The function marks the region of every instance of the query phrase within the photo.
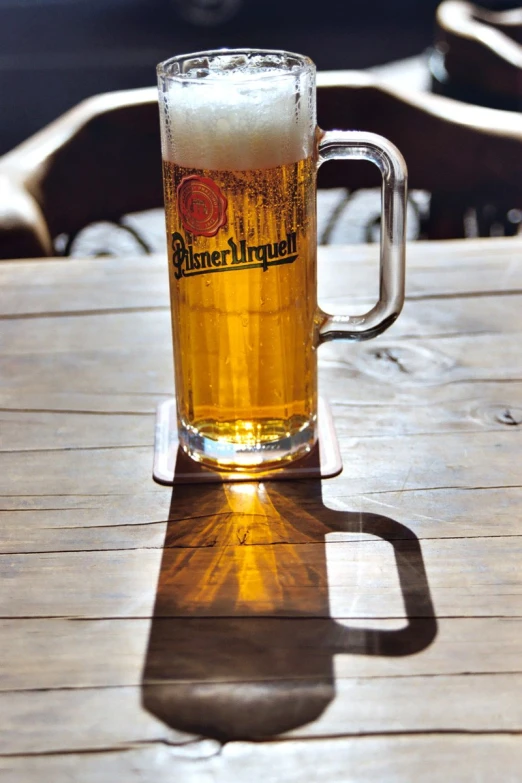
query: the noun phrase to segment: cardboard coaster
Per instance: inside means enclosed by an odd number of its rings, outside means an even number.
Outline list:
[[[321,396],[318,401],[318,443],[310,453],[300,459],[282,466],[254,472],[240,471],[219,471],[204,466],[190,458],[179,446],[177,434],[176,408],[174,399],[168,400],[159,405],[157,409],[154,454],[153,477],[156,482],[164,485],[202,483],[214,483],[248,481],[282,480],[312,478],[329,478],[339,475],[342,470],[342,462],[331,413],[327,403]]]

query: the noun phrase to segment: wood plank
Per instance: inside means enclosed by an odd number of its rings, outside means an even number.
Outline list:
[[[142,257],[86,259],[36,260],[5,262],[0,263],[0,313],[7,315],[114,310],[132,308],[168,307],[167,261],[162,255]],[[522,256],[522,242],[517,238],[499,238],[482,241],[415,242],[410,244],[407,251],[408,295],[412,297],[454,296],[462,293],[491,291],[522,290],[522,271],[518,262]],[[348,293],[339,289],[339,265],[349,265],[351,294],[356,290],[358,296],[367,296],[375,291],[377,277],[372,266],[376,267],[378,252],[376,245],[319,247],[321,299],[334,300],[340,295],[345,298]]]
[[[518,417],[522,380],[509,377],[509,368],[501,370],[503,377],[487,379],[474,378],[474,372],[467,372],[467,377],[457,378],[437,388],[435,381],[435,368],[430,372],[426,367],[425,374],[429,377],[424,381],[416,381],[412,373],[408,373],[401,383],[390,383],[382,377],[384,370],[393,379],[400,370],[386,367],[396,363],[394,357],[403,359],[394,345],[390,354],[382,354],[382,362],[372,357],[370,363],[376,365],[373,375],[380,374],[380,383],[369,373],[360,373],[357,368],[346,366],[344,379],[335,368],[329,369],[325,363],[320,365],[320,390],[335,408],[336,423],[343,415],[351,416],[350,408],[361,406],[354,411],[366,427],[371,427],[371,415],[365,420],[366,410],[372,414],[381,407],[391,405],[397,411],[396,422],[400,424],[403,413],[409,414],[412,421],[417,413],[421,422],[428,396],[432,407],[437,406],[432,415],[442,417],[447,406],[447,418],[456,418],[452,408],[460,406],[463,422],[467,418],[487,420],[496,426],[497,407],[510,406]],[[0,389],[0,413],[12,411],[21,415],[28,413],[111,414],[132,416],[153,415],[158,404],[174,395],[171,375],[165,369],[161,374],[165,382],[156,392],[112,392],[108,389],[96,394],[94,381],[89,378],[89,372],[79,360],[75,380],[79,386],[88,384],[92,391],[62,390],[57,382],[63,366],[74,358],[62,356],[55,361],[55,385],[52,385],[50,362],[38,359],[32,360],[24,371],[24,383],[18,386],[13,382]],[[134,363],[136,372],[128,373],[128,386],[144,385],[139,370],[147,371],[149,364],[138,357]],[[113,355],[114,374],[107,372],[107,386],[117,384],[117,368],[126,371]],[[4,447],[11,443],[0,431],[1,442]],[[38,377],[47,387],[37,387]],[[422,384],[424,393],[419,398],[419,388]],[[100,379],[100,387],[106,383]]]
[[[0,501],[0,511],[4,513],[13,512],[20,515],[17,520],[22,519],[25,513],[36,514],[32,519],[32,526],[37,527],[39,515],[49,515],[49,517],[41,516],[45,524],[52,524],[53,515],[67,514],[71,527],[86,527],[95,526],[110,527],[113,520],[117,524],[142,524],[148,521],[162,521],[167,518],[170,502],[171,490],[163,488],[163,492],[153,482],[147,491],[140,493],[129,493],[122,495],[111,496],[82,494],[49,496],[45,495],[33,495],[28,493],[24,496],[14,495],[2,497]],[[60,520],[57,527],[62,527]]]
[[[356,437],[422,435],[447,432],[470,431],[511,431],[522,422],[522,380],[507,384],[478,381],[470,388],[460,383],[429,387],[419,400],[418,389],[412,390],[405,381],[400,389],[396,388],[390,401],[375,399],[371,393],[372,383],[362,377],[362,384],[351,383],[334,371],[327,370],[321,380],[321,386],[330,401],[338,437]],[[144,446],[153,447],[155,404],[162,398],[149,396],[146,402],[146,409],[140,412],[126,413],[121,410],[115,416],[108,412],[87,411],[81,412],[53,410],[0,410],[0,451],[19,451]],[[382,363],[393,365],[401,359],[405,356],[395,349],[391,357],[381,359]],[[71,394],[66,401],[70,405],[78,404]],[[363,397],[361,385],[368,390],[368,396]],[[390,375],[396,370],[387,368],[382,370]],[[425,405],[428,398],[432,405]],[[95,405],[100,403],[93,397]]]
[[[0,617],[71,617],[75,618],[151,617],[161,565],[162,580],[156,613],[163,616],[251,616],[333,617],[362,619],[404,617],[404,596],[406,587],[417,616],[429,616],[425,580],[415,540],[392,542],[377,538],[363,541],[320,543],[248,545],[167,548],[163,557],[160,549],[8,555],[0,557],[0,575],[9,581],[10,590],[0,597]],[[522,613],[522,577],[519,566],[522,550],[522,536],[468,539],[428,539],[421,544],[432,599],[438,616],[520,617]],[[36,587],[45,576],[45,592]]]
[[[519,697],[522,675],[499,674],[475,676],[344,679],[336,683],[318,683],[324,694],[323,712],[315,721],[286,732],[285,737],[314,738],[350,735],[437,732],[522,732],[522,702]],[[142,707],[140,688],[111,688],[0,693],[0,713],[11,717],[0,738],[0,754],[70,752],[128,746],[134,743],[160,741],[180,744],[196,734],[168,727]],[[172,696],[173,722],[183,726],[191,712],[209,735],[227,720],[243,725],[243,737],[248,737],[250,724],[257,723],[256,711],[262,710],[267,714],[263,726],[269,737],[280,716],[270,706],[274,699],[288,711],[293,700],[293,722],[299,724],[310,693],[308,684],[284,683],[251,685],[245,698],[242,694],[242,683],[193,687],[173,685],[166,697]],[[495,707],[499,693],[503,693],[501,709]],[[452,694],[452,709],[448,709],[446,693]],[[53,718],[42,722],[42,713]],[[242,729],[231,725],[229,733]]]
[[[74,353],[78,359],[91,356],[94,350],[98,353],[98,366],[93,368],[99,376],[100,362],[112,352],[127,352],[127,362],[131,363],[134,355],[153,349],[156,356],[162,354],[171,355],[170,324],[170,315],[168,310],[158,312],[140,311],[128,313],[97,313],[59,318],[48,317],[14,320],[7,320],[2,325],[2,341],[1,348],[3,356],[55,356],[64,353]]]
[[[0,448],[3,452],[16,451],[39,451],[64,450],[73,451],[79,448],[99,448],[128,447],[139,445],[154,447],[154,412],[143,414],[123,414],[116,416],[101,414],[91,414],[88,418],[85,414],[42,411],[27,412],[9,411],[0,411]]]
[[[395,620],[337,620],[336,625],[353,629],[353,643],[359,643],[359,652],[349,652],[349,634],[345,634],[344,651],[341,632],[327,619],[307,619],[300,624],[291,619],[274,622],[268,618],[257,621],[261,629],[258,639],[264,638],[274,657],[284,655],[294,663],[292,669],[286,672],[286,679],[315,679],[319,672],[334,672],[335,680],[357,677],[369,678],[509,673],[522,673],[522,618],[440,618],[435,641],[415,655],[403,656],[364,654],[364,632],[368,630],[395,631],[400,624]],[[148,619],[113,618],[100,620],[68,619],[20,619],[0,620],[1,645],[0,652],[0,691],[140,686],[152,622]],[[172,681],[190,680],[189,673],[197,654],[189,658],[189,650],[196,648],[198,634],[202,642],[210,640],[212,627],[215,640],[222,639],[225,646],[246,637],[251,627],[240,619],[231,624],[209,620],[174,619],[158,621],[163,628],[164,654],[171,660],[162,662],[164,680],[169,670]],[[259,682],[285,679],[284,672],[274,666],[269,670],[264,666],[261,651],[256,652],[259,665],[255,665],[256,656],[251,649],[250,654],[253,659],[248,665],[253,680]],[[245,673],[246,663],[237,665],[237,656],[230,654],[228,672],[222,667],[220,681],[239,679]],[[315,640],[315,646],[302,646],[305,635],[309,643]],[[205,674],[200,672],[200,681],[205,681]],[[209,671],[208,680],[216,676]]]
[[[341,492],[348,490],[349,494],[385,491],[404,491],[450,487],[459,488],[520,486],[520,469],[517,456],[520,452],[520,433],[511,431],[489,433],[475,432],[444,433],[439,436],[434,434],[424,439],[413,436],[363,439],[358,439],[356,433],[350,440],[346,438],[341,441],[341,452],[344,464]],[[480,461],[476,458],[476,454],[483,455]]]
[[[493,537],[499,535],[513,536],[521,534],[522,504],[522,488],[451,488],[382,492],[360,496],[343,496],[332,483],[324,482],[322,486],[323,501],[327,508],[352,514],[381,513],[401,524],[405,525],[421,540],[428,538],[469,539],[476,537]],[[343,540],[341,533],[335,533],[336,540]]]
[[[454,487],[515,487],[521,484],[518,456],[520,451],[520,428],[506,426],[502,431],[482,432],[466,431],[435,434],[422,438],[414,436],[358,438],[355,432],[351,438],[345,437],[341,442],[344,471],[337,485],[340,495]],[[75,449],[73,455],[67,451],[20,451],[0,453],[0,496],[24,495],[111,494],[139,493],[156,489],[151,477],[153,450],[149,447]],[[483,455],[480,461],[475,458],[476,453]],[[28,475],[31,479],[30,489],[27,485]]]
[[[169,306],[167,261],[163,255],[120,258],[105,258],[81,260],[69,258],[50,260],[23,260],[0,263],[0,311],[4,317],[54,313],[92,312],[165,307]]]
[[[173,523],[184,520],[185,527],[197,529],[202,515],[194,504],[190,510],[187,505],[175,502],[171,508],[171,489],[127,496],[115,495],[85,496],[5,496],[0,499],[1,522],[0,553],[15,553],[115,550],[163,547],[168,519]],[[521,535],[522,501],[522,487],[509,487],[498,489],[447,489],[380,492],[351,496],[342,492],[342,482],[340,477],[334,482],[324,482],[314,497],[309,498],[297,488],[292,494],[286,486],[287,496],[324,523],[323,536],[335,542],[365,540],[368,536],[361,530],[358,534],[353,523],[350,532],[332,531],[335,527],[335,513],[341,511],[349,527],[349,520],[371,519],[370,515],[381,514],[408,528],[418,539],[486,538]],[[298,532],[293,528],[282,530],[268,520],[267,525],[273,541],[293,542],[307,537],[306,522]],[[313,528],[309,535],[313,541]]]
[[[303,771],[310,783],[320,783],[327,780],[331,783],[364,783],[378,781],[389,783],[439,783],[452,780],[461,783],[476,783],[482,775],[484,780],[502,780],[508,783],[516,783],[521,764],[522,750],[520,739],[515,736],[490,735],[485,737],[469,736],[368,737],[355,739],[322,740],[312,742],[265,743],[254,746],[244,743],[235,743],[225,746],[220,758],[211,759],[209,766],[215,774],[215,781],[254,780],[258,769],[266,770],[266,780],[270,783],[301,783]]]
[[[117,495],[132,494],[150,491],[165,492],[165,488],[160,487],[152,481],[152,447],[131,448],[85,449],[76,449],[73,456],[68,451],[14,452],[0,453],[0,495],[14,496],[37,495],[105,495],[110,494]]]
[[[375,733],[441,731],[522,731],[522,701],[519,697],[522,683],[522,674],[509,675],[500,674],[478,676],[472,675],[449,677],[418,677],[390,679],[375,678],[354,680],[342,679],[336,683],[337,696],[313,726],[302,726],[291,732],[291,736],[341,736],[346,733]],[[502,706],[495,709],[494,704],[500,692],[502,696]],[[451,693],[451,709],[448,708],[447,693]]]
[[[414,242],[408,245],[406,255],[406,298],[411,299],[450,298],[492,292],[520,291],[522,275],[520,265],[522,254],[522,241],[518,238],[490,244],[479,241]],[[351,289],[350,296],[366,297],[370,294],[375,299],[377,272],[378,247],[374,246],[332,246],[320,248],[318,276],[320,300],[335,302],[346,298],[347,294],[338,268],[343,264],[347,266]]]
[[[67,391],[62,387],[40,388],[30,385],[31,381],[27,376],[20,388],[7,387],[0,391],[0,410],[3,412],[12,410],[22,414],[28,412],[70,413],[130,415],[151,415],[158,404],[172,397],[174,392],[172,378],[165,373],[165,382],[164,391],[139,393],[112,392],[108,390],[103,395],[87,391]],[[44,376],[48,373],[48,362],[35,360],[34,367],[24,369],[24,375],[35,375],[40,367]],[[56,371],[60,373],[60,366],[67,361],[61,357],[56,363]],[[5,437],[4,444],[8,441]]]
[[[2,331],[1,359],[3,382],[0,392],[0,407],[18,410],[52,410],[137,413],[152,412],[157,402],[173,394],[173,378],[168,313],[146,313],[138,323],[135,314],[126,314],[42,320],[37,329],[34,321],[10,322]],[[455,386],[480,382],[503,384],[522,381],[522,360],[520,356],[520,332],[486,333],[457,336],[451,324],[451,334],[417,340],[401,340],[393,338],[393,329],[381,338],[365,344],[331,343],[320,348],[320,378],[327,386],[331,399],[345,403],[362,398],[367,402],[399,402],[403,395],[406,401],[419,404],[419,385],[429,389],[429,395],[454,396]],[[135,330],[140,332],[141,339],[128,338]],[[419,325],[423,319],[418,304]],[[99,373],[102,362],[105,372]]]
[[[140,688],[111,688],[98,689],[60,690],[7,693],[0,694],[0,713],[3,717],[3,729],[0,735],[0,754],[18,754],[51,753],[74,750],[94,750],[128,746],[135,742],[163,742],[180,746],[195,736],[169,727],[142,708]]]
[[[150,505],[165,506],[163,520],[158,512],[158,519],[143,516],[143,522],[138,521],[130,522],[124,516],[119,524],[110,511],[112,523],[104,526],[103,522],[107,517],[99,514],[100,524],[82,526],[78,521],[86,519],[90,524],[92,514],[88,511],[77,514],[67,511],[38,513],[33,511],[22,514],[19,509],[11,513],[1,512],[1,519],[3,527],[0,537],[0,553],[4,554],[76,551],[89,551],[162,548],[164,541],[169,502],[162,503],[160,497]]]
[[[391,339],[390,333],[375,341],[356,346],[345,342],[329,343],[321,347],[322,354],[320,367],[323,371],[330,370],[345,387],[350,395],[350,385],[354,378],[366,377],[373,380],[373,399],[385,399],[378,382],[386,385],[388,394],[393,395],[397,387],[416,394],[417,403],[431,392],[432,386],[462,383],[517,381],[522,380],[522,359],[516,345],[520,340],[519,332],[512,334],[484,334],[443,337],[402,343]],[[419,387],[426,387],[427,391],[419,395]],[[327,380],[330,387],[330,374]]]
[[[172,783],[173,779],[189,783],[240,783],[257,780],[261,774],[265,783],[302,783],[305,775],[307,783],[374,783],[379,780],[388,783],[445,783],[450,780],[466,783],[501,780],[505,783],[518,783],[522,759],[522,744],[519,737],[497,734],[482,736],[464,735],[375,737],[320,739],[309,742],[294,740],[259,743],[228,743],[219,753],[209,739],[183,748],[156,744],[97,753],[17,758],[0,758],[0,771],[8,775],[9,783],[39,783],[43,780],[57,783],[113,783],[118,780],[132,783],[153,780],[157,783]]]
[[[501,295],[471,295],[465,299],[458,297],[444,299],[406,300],[404,307],[397,321],[386,333],[388,338],[412,341],[410,340],[438,337],[451,337],[475,334],[520,332],[522,320],[520,309],[521,294],[508,291]],[[333,303],[330,309],[334,312],[340,309],[341,305]],[[344,307],[349,307],[349,302]]]
[[[156,355],[171,356],[171,337],[170,314],[168,309],[131,312],[107,312],[61,316],[57,318],[45,316],[6,320],[2,325],[2,340],[0,347],[3,356],[53,356],[73,352],[80,358],[96,349],[103,355],[112,351],[125,351],[139,354],[145,349],[153,350]],[[507,296],[487,296],[468,299],[464,309],[460,298],[439,302],[407,301],[400,317],[386,333],[385,337],[371,341],[370,347],[390,340],[448,338],[454,341],[471,335],[500,337],[522,331],[521,292]],[[350,300],[346,299],[330,308],[329,304],[336,304],[326,300],[325,307],[334,311],[350,310]],[[327,348],[340,345],[354,350],[350,342],[337,342],[321,347],[321,354],[325,354]]]

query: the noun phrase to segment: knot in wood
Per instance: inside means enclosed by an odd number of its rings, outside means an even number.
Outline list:
[[[358,368],[364,372],[387,381],[394,381],[401,384],[440,383],[454,367],[454,361],[440,352],[424,346],[403,343],[373,345],[371,348],[363,348],[357,356],[356,361]]]
[[[496,414],[495,418],[498,422],[507,426],[519,426],[522,422],[522,411],[506,407]]]

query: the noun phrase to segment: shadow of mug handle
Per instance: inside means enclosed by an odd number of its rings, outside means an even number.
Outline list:
[[[408,527],[386,516],[369,513],[354,514],[358,532],[375,536],[390,543],[393,548],[399,582],[404,605],[406,623],[404,627],[392,630],[350,627],[338,623],[340,629],[339,649],[335,652],[371,656],[399,657],[418,653],[430,645],[437,635],[437,623],[419,539]],[[351,524],[339,526],[335,524],[336,529],[354,532]],[[334,521],[329,519],[330,524]]]

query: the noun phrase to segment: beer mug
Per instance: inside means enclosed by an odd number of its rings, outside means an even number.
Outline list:
[[[406,167],[398,150],[384,138],[365,132],[324,132],[316,127],[315,65],[308,57],[281,51],[227,49],[176,56],[158,65],[158,79],[179,444],[194,459],[217,470],[262,471],[306,455],[317,440],[317,347],[323,342],[335,339],[361,340],[376,336],[396,320],[404,299],[404,242]],[[331,316],[318,308],[316,284],[316,179],[318,165],[334,158],[366,159],[378,165],[383,177],[380,283],[379,302],[363,316]]]

